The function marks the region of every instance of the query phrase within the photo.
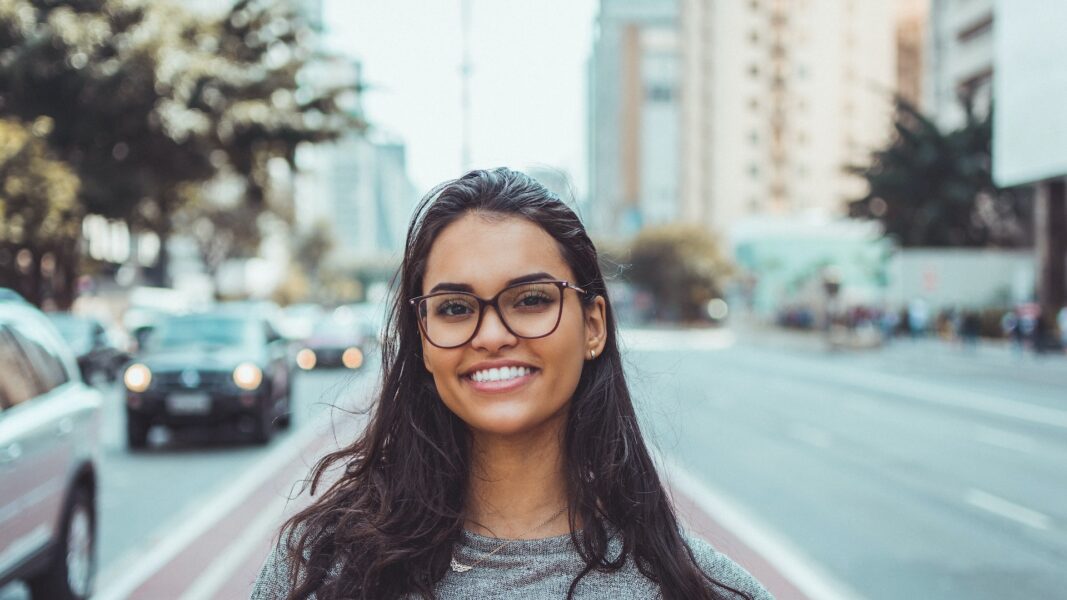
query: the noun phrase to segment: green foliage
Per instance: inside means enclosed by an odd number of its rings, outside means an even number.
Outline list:
[[[342,110],[344,95],[353,93],[352,88],[316,89],[300,85],[299,76],[311,59],[310,32],[290,3],[281,1],[239,0],[220,18],[207,18],[177,2],[140,0],[4,0],[0,2],[0,113],[29,122],[47,116],[53,125],[48,141],[59,159],[69,164],[81,181],[79,200],[84,212],[125,220],[135,228],[152,230],[165,239],[172,232],[174,212],[200,195],[190,188],[215,177],[221,170],[235,175],[243,183],[241,219],[215,222],[217,232],[231,224],[243,229],[231,237],[248,241],[247,227],[261,211],[270,210],[287,217],[292,213],[286,199],[272,205],[268,164],[278,157],[292,163],[298,144],[332,139],[362,124]],[[205,217],[218,217],[217,211],[204,201]]]
[[[1001,190],[994,185],[991,170],[992,117],[977,118],[968,99],[964,101],[967,122],[958,130],[941,132],[934,122],[905,101],[898,99],[894,138],[889,146],[874,153],[871,164],[865,167],[852,167],[850,171],[863,176],[870,185],[869,195],[850,204],[852,216],[880,219],[888,235],[895,237],[902,246],[966,246],[970,247],[1026,245],[1029,241],[1029,190]]]
[[[49,119],[42,117],[30,124],[10,119],[0,119],[0,284],[15,288],[31,301],[40,301],[40,278],[43,271],[55,273],[57,259],[71,256],[78,240],[81,208],[77,202],[79,180],[66,164],[55,159],[45,140],[52,126]],[[71,290],[69,285],[58,291],[68,296]]]
[[[669,225],[643,229],[632,243],[630,251],[630,267],[626,276],[634,285],[652,294],[656,303],[656,316],[660,319],[690,321],[707,320],[705,308],[708,301],[721,295],[721,280],[730,273],[730,266],[721,254],[716,242],[706,231],[697,227],[681,225]]]
[[[77,216],[80,208],[77,204],[78,179],[68,166],[54,158],[44,139],[49,129],[49,119],[40,118],[30,125],[7,119],[0,119],[0,239],[16,245],[26,245],[34,243],[68,243],[78,238]]]

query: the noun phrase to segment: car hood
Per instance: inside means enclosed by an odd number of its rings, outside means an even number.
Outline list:
[[[222,370],[231,369],[243,362],[264,363],[263,353],[255,349],[226,347],[196,346],[175,349],[161,349],[143,354],[138,358],[138,362],[145,363],[152,371],[166,371],[187,369],[210,370]]]

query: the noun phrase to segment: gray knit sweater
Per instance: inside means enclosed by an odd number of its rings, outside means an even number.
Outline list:
[[[461,544],[456,547],[455,559],[469,565],[485,559],[470,571],[459,573],[449,570],[436,587],[436,596],[442,600],[464,599],[491,600],[520,598],[526,600],[559,600],[566,597],[569,586],[584,564],[574,547],[569,535],[533,540],[514,541],[491,556],[485,557],[503,541],[466,532]],[[660,598],[658,587],[640,573],[631,558],[620,571],[608,573],[594,571],[584,577],[576,588],[574,598],[578,600],[649,600]],[[744,569],[700,539],[687,535],[686,539],[702,569],[714,579],[733,588],[745,591],[755,600],[773,600],[772,596]],[[284,549],[277,546],[267,559],[253,589],[251,600],[276,600],[285,598],[289,589],[289,565],[284,556]],[[617,556],[621,549],[621,541],[616,537],[609,542],[609,556]]]

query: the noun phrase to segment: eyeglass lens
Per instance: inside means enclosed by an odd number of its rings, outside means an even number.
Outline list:
[[[508,328],[517,336],[527,338],[543,337],[551,333],[557,325],[561,312],[562,288],[554,283],[530,283],[504,289],[497,298],[500,316]],[[421,300],[418,309],[425,333],[433,344],[445,347],[462,345],[472,338],[480,320],[481,303],[473,295],[459,292],[431,296]]]

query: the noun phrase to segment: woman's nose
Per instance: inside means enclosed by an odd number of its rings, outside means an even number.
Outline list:
[[[478,330],[471,342],[473,348],[483,348],[491,352],[507,346],[514,345],[518,339],[508,330],[495,307],[487,306]]]

